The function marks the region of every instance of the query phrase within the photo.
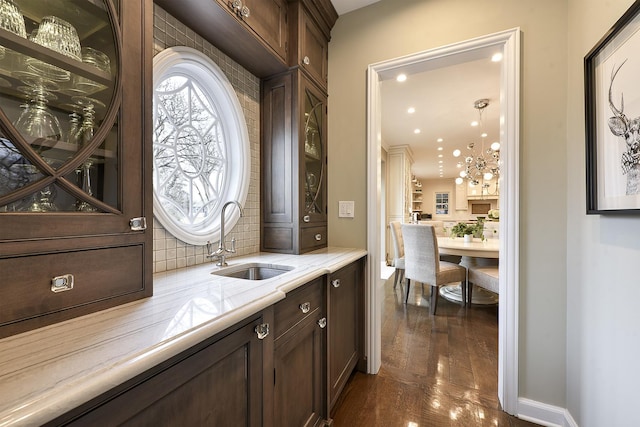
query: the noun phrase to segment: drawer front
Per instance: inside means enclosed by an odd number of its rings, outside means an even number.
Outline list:
[[[16,322],[59,312],[124,295],[144,290],[144,284],[141,260],[143,255],[143,245],[79,251],[3,259],[0,260],[3,283],[0,287],[0,326]],[[65,290],[65,279],[69,282],[67,274],[73,276],[73,288]],[[52,281],[54,277],[60,277],[57,282],[59,286],[52,290]]]
[[[294,326],[309,316],[323,309],[323,288],[324,278],[321,277],[287,294],[285,299],[275,304],[274,311],[274,323],[275,339],[277,339]]]
[[[301,251],[307,251],[318,248],[327,246],[327,226],[320,226],[318,227],[313,227],[305,228],[301,229]]]

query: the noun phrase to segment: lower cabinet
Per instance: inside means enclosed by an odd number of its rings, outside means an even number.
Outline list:
[[[324,382],[325,374],[324,349],[326,321],[324,305],[324,278],[319,278],[289,293],[285,299],[277,303],[274,308],[276,328],[281,334],[276,333],[274,348],[274,426],[319,426],[327,416],[324,412],[325,398]]]
[[[362,370],[365,370],[363,355],[364,341],[364,288],[363,284],[364,270],[364,258],[337,271],[329,276],[327,311],[328,329],[327,356],[327,367],[328,413],[332,410],[351,374],[357,366]],[[361,366],[357,365],[361,361]]]
[[[330,421],[331,411],[354,369],[365,369],[363,353],[363,312],[364,258],[326,276],[320,277],[287,293],[286,298],[245,320],[54,420],[46,425],[96,426],[318,426]],[[269,334],[259,334],[266,325]]]
[[[188,351],[165,363],[161,368],[143,375],[133,384],[128,384],[113,391],[62,417],[48,425],[102,426],[263,426],[263,342],[256,333],[256,326],[263,324],[263,319],[259,318],[192,353]]]

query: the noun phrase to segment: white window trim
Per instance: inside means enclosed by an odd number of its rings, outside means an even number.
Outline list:
[[[209,58],[202,53],[189,47],[178,46],[165,49],[154,57],[153,66],[154,94],[157,86],[166,76],[177,72],[194,78],[214,103],[223,122],[228,160],[226,180],[221,196],[221,201],[212,214],[210,224],[201,230],[187,230],[166,213],[157,197],[154,188],[153,197],[154,215],[168,232],[184,242],[195,245],[204,245],[208,241],[214,242],[220,240],[220,212],[225,201],[236,200],[244,207],[247,197],[251,173],[250,143],[243,111],[233,87],[220,68]],[[230,231],[241,217],[238,209],[227,210],[225,230]]]

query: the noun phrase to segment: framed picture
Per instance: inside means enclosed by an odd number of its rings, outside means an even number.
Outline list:
[[[640,9],[640,0],[637,0],[584,58],[585,82],[587,214],[599,214],[640,213]]]

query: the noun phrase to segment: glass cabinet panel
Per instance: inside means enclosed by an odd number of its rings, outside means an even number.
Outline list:
[[[0,208],[0,212],[102,212],[120,209],[118,162],[119,142],[118,123],[119,103],[118,90],[120,65],[118,43],[119,32],[115,16],[117,9],[106,0],[0,0]]]
[[[307,214],[324,214],[324,192],[323,183],[325,170],[324,153],[324,137],[323,133],[324,103],[309,90],[305,90],[305,97],[304,114],[305,118],[304,129],[304,161],[305,165],[304,176],[304,190],[305,194],[304,211]]]

